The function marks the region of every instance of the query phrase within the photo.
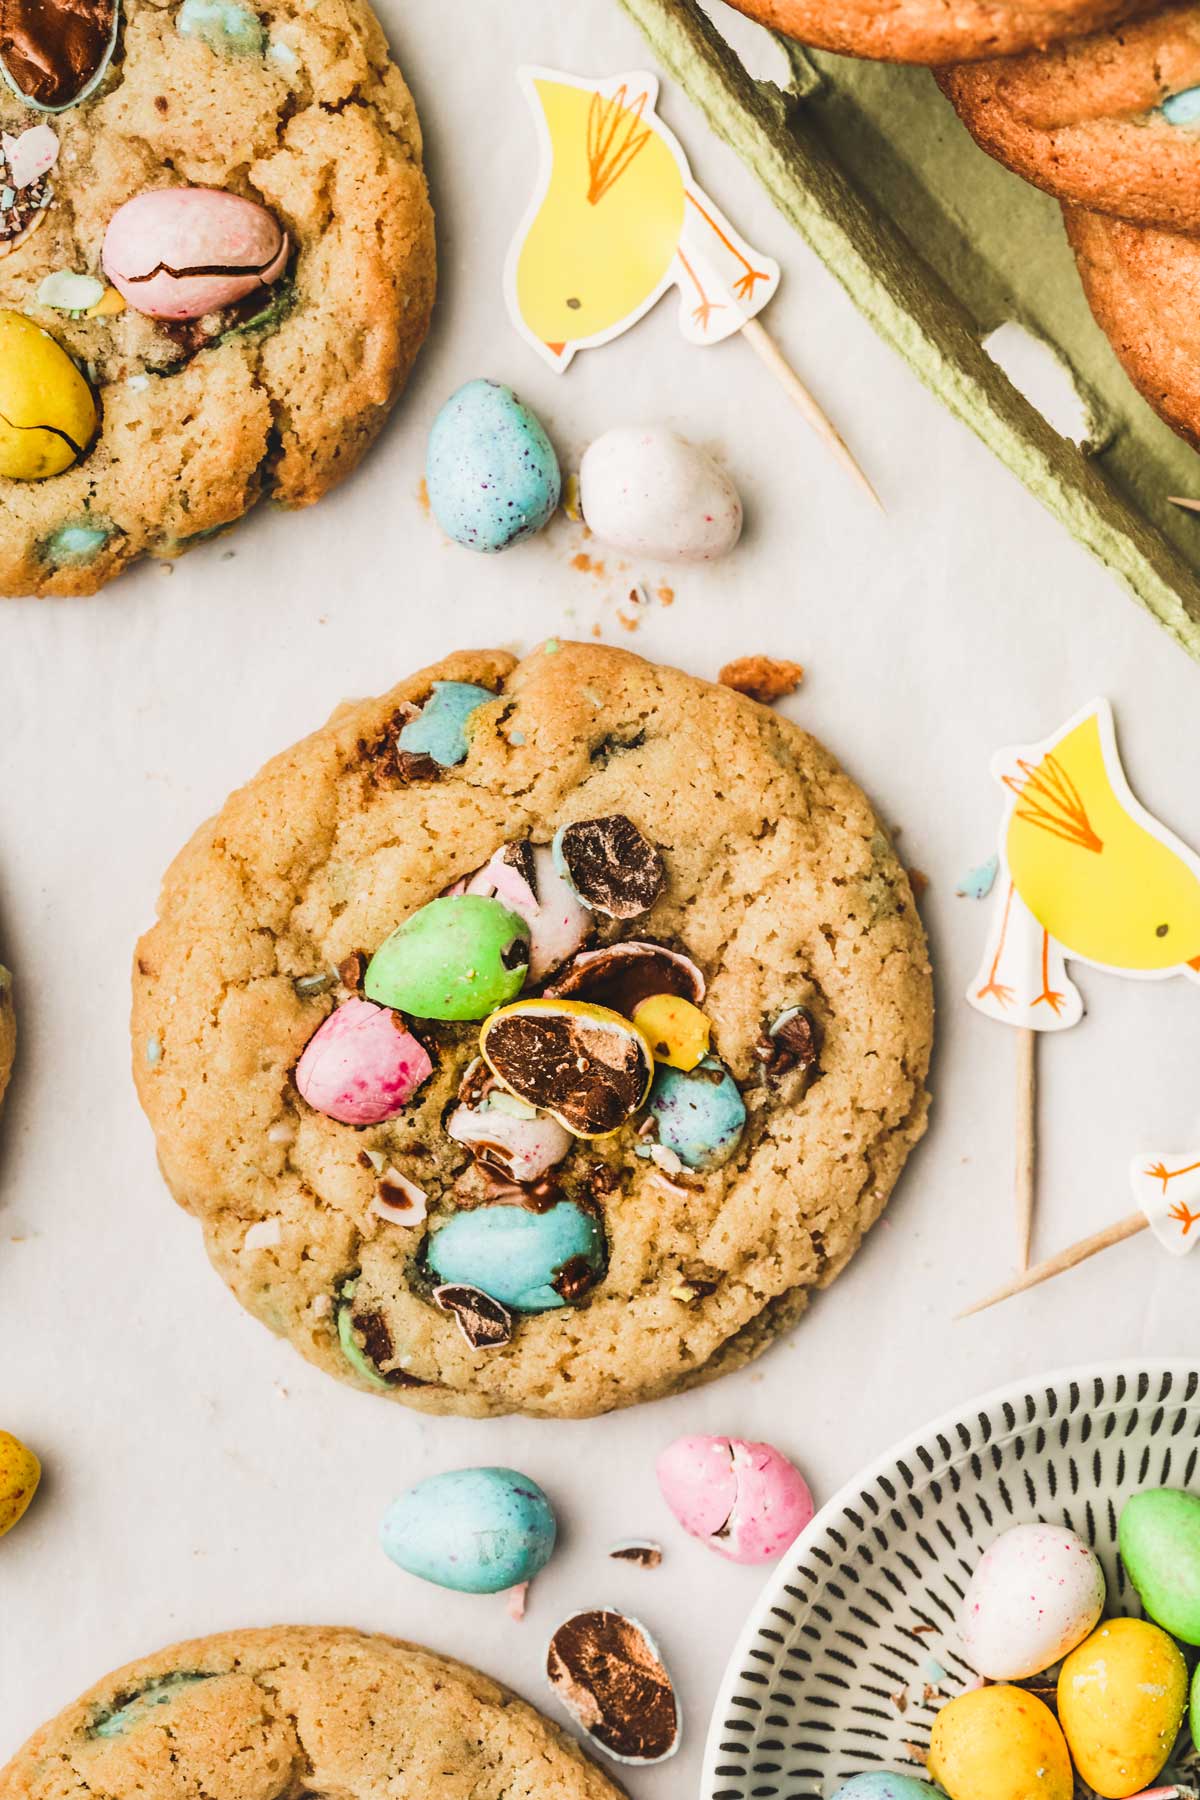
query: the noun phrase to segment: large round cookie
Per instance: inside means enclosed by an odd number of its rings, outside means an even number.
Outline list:
[[[942,64],[1014,54],[1086,32],[1147,9],[1154,0],[1050,0],[1029,4],[1022,0],[872,0],[731,0],[732,5],[763,24],[819,48],[874,59],[911,63]]]
[[[38,114],[0,82],[0,128],[11,136],[48,124],[61,142],[38,225],[0,255],[0,308],[25,314],[52,334],[91,374],[101,413],[100,435],[79,461],[62,473],[34,481],[0,478],[0,593],[87,594],[144,554],[167,558],[236,520],[264,494],[291,508],[311,504],[353,469],[380,429],[423,341],[434,295],[434,228],[421,162],[421,135],[411,98],[366,0],[230,0],[124,0],[115,56],[95,94],[62,113]],[[117,208],[143,191],[185,185],[232,189],[269,207],[290,237],[291,253],[283,278],[233,307],[194,322],[159,322],[128,308],[116,315],[76,316],[38,300],[45,278],[65,271],[99,278],[105,229]],[[28,222],[30,211],[0,206],[0,221]],[[9,0],[0,20],[29,8],[33,0]],[[109,0],[85,0],[79,15]]]
[[[125,1667],[104,1679],[37,1732],[0,1773],[0,1800],[97,1800],[104,1795],[152,1800],[293,1800],[298,1794],[339,1796],[339,1800],[421,1800],[432,1795],[448,1800],[621,1800],[617,1790],[571,1741],[531,1707],[481,1674],[415,1645],[345,1629],[283,1627],[238,1631],[183,1643]]]
[[[374,700],[343,705],[326,727],[275,760],[198,832],[165,876],[157,923],[137,947],[133,1007],[134,1075],[174,1197],[201,1221],[210,1257],[245,1306],[329,1373],[431,1412],[581,1416],[675,1391],[744,1363],[801,1313],[811,1290],[832,1281],[881,1211],[926,1118],[932,998],[926,944],[906,876],[865,798],[824,749],[797,727],[744,696],[605,647],[552,642],[520,664],[502,653],[459,653]],[[735,1076],[749,1117],[735,1155],[715,1172],[698,1174],[653,1151],[641,1122],[575,1147],[553,1175],[559,1192],[599,1224],[608,1262],[601,1278],[563,1285],[568,1304],[516,1318],[510,1342],[473,1350],[454,1318],[434,1304],[426,1235],[497,1199],[495,1185],[442,1127],[479,1040],[479,1026],[413,1024],[438,1066],[399,1119],[359,1130],[313,1111],[295,1089],[296,1062],[319,1025],[362,979],[362,960],[414,911],[521,839],[545,845],[565,822],[623,817],[659,849],[666,885],[647,916],[601,924],[596,941],[646,939],[688,954],[705,976],[714,1050]],[[397,752],[397,736],[438,680],[482,684],[497,696],[473,716],[466,760],[429,780],[428,760]],[[430,1217],[409,1228],[376,1207],[389,1168],[425,1192]],[[794,1006],[812,1015],[814,1054],[781,1055],[763,1032]],[[539,1199],[509,1188],[504,1198],[539,1210]]]
[[[1200,239],[1161,231],[1076,207],[1063,206],[1064,218],[1089,303],[1133,384],[1152,407],[1176,432],[1200,448]]]
[[[1031,182],[1062,199],[1144,223],[1186,232],[1200,229],[1200,138],[1194,123],[1200,116],[1200,66],[1200,4],[1185,4],[1034,54],[939,70],[938,81],[981,147]]]

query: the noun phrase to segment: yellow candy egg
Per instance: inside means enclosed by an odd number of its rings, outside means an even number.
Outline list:
[[[1072,1800],[1074,1784],[1069,1754],[1063,1736],[1050,1710],[1031,1693],[1006,1684],[966,1692],[943,1706],[933,1725],[928,1760],[928,1773],[953,1800]]]
[[[61,345],[32,320],[16,311],[0,309],[0,476],[18,480],[39,480],[64,472],[83,454],[95,435],[98,420],[95,399],[85,379]]]
[[[1187,1699],[1188,1675],[1183,1653],[1162,1629],[1144,1620],[1121,1618],[1104,1623],[1064,1661],[1058,1683],[1058,1715],[1080,1775],[1104,1800],[1123,1800],[1149,1785],[1166,1763],[1181,1727]]]
[[[648,997],[633,1012],[633,1023],[650,1043],[656,1060],[686,1072],[695,1068],[708,1052],[711,1028],[708,1019],[693,1003],[678,995],[666,993]]]
[[[21,1518],[31,1502],[40,1480],[41,1470],[37,1457],[15,1437],[0,1430],[0,1537],[7,1533]]]

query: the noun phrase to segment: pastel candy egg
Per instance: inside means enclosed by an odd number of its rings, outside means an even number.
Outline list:
[[[480,1035],[480,1053],[498,1080],[521,1099],[550,1113],[576,1137],[602,1137],[620,1128],[643,1105],[650,1083],[654,1059],[650,1045],[630,1021],[607,1009],[576,1001],[542,999],[519,1002],[495,1013],[485,1023]]]
[[[463,546],[486,553],[499,552],[541,530],[556,510],[562,486],[556,454],[540,422],[507,386],[479,378],[458,389],[439,411],[430,433],[426,467],[427,490],[432,511],[445,533]]]
[[[113,535],[113,527],[106,523],[87,524],[82,522],[61,526],[42,541],[41,552],[53,567],[83,567],[97,557]]]
[[[814,1511],[812,1495],[801,1474],[789,1460],[769,1444],[709,1436],[691,1436],[678,1439],[659,1456],[656,1471],[660,1489],[670,1509],[684,1529],[719,1554],[737,1563],[756,1564],[776,1559],[811,1521]]]
[[[353,997],[331,1012],[309,1041],[296,1067],[295,1083],[303,1099],[317,1111],[343,1123],[361,1126],[397,1117],[434,1070],[429,1055],[396,1012]]]
[[[1200,1496],[1182,1490],[1158,1489],[1136,1493],[1126,1502],[1119,1519],[1118,1538],[1122,1561],[1149,1617],[1169,1632],[1190,1645],[1200,1645]]]
[[[530,1580],[550,1561],[558,1528],[550,1501],[537,1482],[509,1467],[484,1467],[445,1472],[426,1479],[396,1498],[385,1513],[381,1530],[381,1545],[389,1558],[407,1572],[429,1582],[461,1592],[492,1594]]]
[[[64,472],[85,452],[95,434],[99,417],[91,388],[64,349],[27,316],[10,310],[0,310],[0,477],[33,482]]]
[[[833,1800],[940,1800],[938,1790],[930,1784],[908,1775],[878,1771],[870,1771],[854,1776],[834,1792]]]
[[[732,550],[742,532],[742,502],[729,476],[709,455],[669,430],[650,428],[614,428],[593,442],[583,456],[579,477],[579,497],[583,517],[595,536],[619,549],[658,560],[696,562],[712,560]]]
[[[484,1096],[476,1106],[459,1105],[445,1125],[449,1137],[469,1148],[477,1159],[498,1169],[510,1179],[522,1183],[534,1183],[566,1157],[574,1140],[557,1120],[498,1088]]]
[[[706,1056],[692,1071],[683,1071],[661,1063],[657,1068],[649,1100],[649,1110],[657,1123],[659,1143],[679,1157],[688,1169],[713,1170],[727,1161],[736,1151],[745,1124],[746,1109],[734,1078],[718,1059]]]
[[[508,1205],[486,1206],[456,1213],[429,1238],[425,1262],[441,1284],[473,1286],[508,1308],[527,1314],[557,1309],[580,1297],[599,1277],[605,1265],[605,1240],[600,1222],[573,1202],[562,1201],[539,1213]]]
[[[929,1775],[952,1800],[1072,1800],[1074,1785],[1070,1759],[1064,1737],[1050,1710],[1031,1693],[1006,1684],[966,1692],[945,1704],[934,1720],[927,1763]]]
[[[266,33],[258,14],[235,0],[183,0],[176,14],[176,29],[182,36],[198,38],[212,51],[229,56],[261,55],[266,45]]]
[[[530,930],[529,981],[539,982],[569,958],[586,942],[594,927],[592,915],[557,868],[549,845],[531,845],[527,840],[506,844],[467,883],[466,892],[495,896],[526,920]]]
[[[469,749],[468,722],[473,714],[497,697],[489,689],[473,684],[437,680],[419,715],[401,729],[397,739],[400,750],[412,755],[426,755],[442,767],[452,767],[465,760]]]
[[[529,960],[529,927],[522,918],[496,900],[471,894],[436,898],[405,920],[374,954],[363,979],[366,997],[420,1018],[461,1021],[482,1019],[514,997],[524,984]]]
[[[650,996],[638,1006],[633,1015],[633,1022],[651,1044],[656,1061],[684,1071],[689,1071],[697,1066],[708,1052],[711,1029],[709,1021],[699,1009],[683,997],[671,994]]]
[[[1200,87],[1191,87],[1168,97],[1161,102],[1161,112],[1169,124],[1178,127],[1195,127],[1200,125]]]
[[[1098,1559],[1074,1532],[1054,1525],[1026,1524],[1009,1529],[993,1542],[975,1570],[964,1597],[961,1632],[967,1659],[976,1671],[992,1680],[1019,1681],[1046,1669],[1083,1641],[1099,1622],[1105,1603],[1105,1580]]]
[[[1140,1619],[1118,1618],[1105,1623],[1064,1661],[1057,1691],[1059,1720],[1080,1776],[1104,1800],[1121,1800],[1145,1788],[1166,1764],[1181,1726],[1187,1700],[1188,1674],[1183,1654],[1169,1636],[1157,1626]]]
[[[288,262],[289,238],[272,214],[257,203],[225,190],[197,187],[176,187],[147,191],[125,202],[110,218],[102,246],[103,271],[131,308],[149,317],[178,320],[198,318],[232,304],[280,279]]]
[[[22,1517],[33,1499],[40,1480],[41,1469],[38,1457],[18,1439],[6,1431],[0,1431],[0,1538],[12,1529]]]

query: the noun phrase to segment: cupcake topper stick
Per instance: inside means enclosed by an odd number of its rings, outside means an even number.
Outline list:
[[[704,347],[740,331],[841,465],[880,507],[876,493],[833,425],[756,317],[779,287],[780,267],[748,244],[694,181],[682,148],[656,114],[657,78],[644,72],[591,81],[540,68],[524,68],[519,75],[539,126],[540,168],[534,199],[509,248],[504,295],[516,328],[558,373],[565,371],[577,350],[600,346],[623,334],[673,286],[681,293],[679,325],[687,341]]]
[[[1068,1029],[1082,1018],[1082,998],[1067,973],[1066,958],[1130,977],[1149,979],[1181,974],[1200,979],[1200,859],[1141,806],[1130,790],[1118,756],[1111,711],[1106,700],[1095,700],[1040,744],[1002,752],[991,765],[1008,798],[1000,833],[998,898],[982,964],[966,995],[977,1011],[1019,1030],[1017,1216],[1025,1269],[1033,1212],[1034,1033]]]

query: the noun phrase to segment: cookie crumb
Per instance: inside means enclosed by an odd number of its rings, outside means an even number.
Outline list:
[[[763,704],[769,704],[796,691],[804,678],[804,668],[799,663],[785,659],[775,659],[760,654],[734,659],[721,668],[718,678],[719,682]]]
[[[910,868],[907,872],[915,900],[919,902],[923,897],[929,886],[929,878],[920,868]]]

